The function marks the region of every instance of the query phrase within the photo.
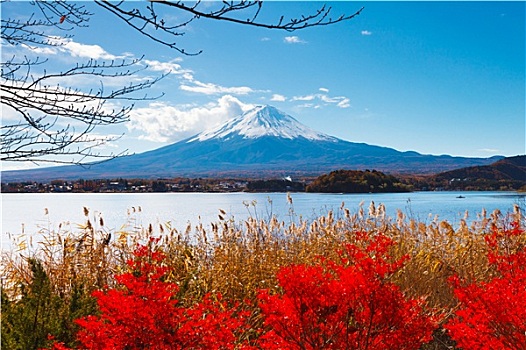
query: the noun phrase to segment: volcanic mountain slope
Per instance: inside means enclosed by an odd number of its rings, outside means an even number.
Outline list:
[[[229,176],[239,176],[266,177],[280,175],[317,175],[339,169],[374,169],[386,172],[430,174],[470,166],[490,164],[501,157],[485,158],[466,158],[460,157],[423,155],[416,152],[400,152],[395,149],[345,141],[313,130],[302,124],[292,117],[271,106],[259,106],[241,115],[234,117],[222,125],[189,138],[161,148],[143,153],[119,158],[85,168],[76,166],[66,166],[18,171],[2,172],[2,182],[29,180],[42,181],[51,179],[134,178],[153,178],[183,176],[188,177]]]

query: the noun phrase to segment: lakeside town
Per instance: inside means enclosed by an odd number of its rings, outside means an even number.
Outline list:
[[[292,192],[359,193],[429,191],[517,191],[522,192],[526,191],[526,181],[501,179],[461,178],[439,179],[432,177],[405,176],[399,178],[374,171],[349,171],[339,170],[316,178],[306,177],[295,179],[288,177],[277,179],[227,179],[205,178],[180,178],[151,180],[147,179],[126,179],[68,180],[54,180],[47,182],[21,182],[1,183],[1,193],[141,193],[164,192],[203,192],[214,193],[237,192]]]

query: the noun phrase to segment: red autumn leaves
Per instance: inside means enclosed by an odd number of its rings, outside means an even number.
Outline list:
[[[294,349],[419,349],[421,345],[431,340],[433,331],[437,329],[441,312],[426,310],[424,300],[407,298],[399,287],[390,281],[390,277],[402,268],[407,257],[394,259],[389,253],[394,241],[380,234],[357,233],[358,244],[346,244],[334,259],[322,258],[314,266],[300,265],[285,266],[277,273],[278,293],[260,289],[256,304],[226,302],[217,294],[205,296],[202,300],[184,304],[175,298],[180,288],[175,284],[166,281],[171,269],[163,264],[163,253],[141,246],[136,250],[134,260],[129,262],[130,272],[116,276],[117,287],[95,292],[100,314],[77,320],[82,329],[77,336],[80,348],[95,349]],[[506,243],[514,239],[523,239],[523,233],[516,224],[511,230],[496,230],[486,238],[489,251],[489,260],[496,268],[497,274],[491,281],[468,284],[456,277],[450,281],[460,304],[455,315],[443,325],[461,349],[526,349],[526,251],[522,249],[508,250]],[[57,343],[54,349],[66,349]],[[254,318],[262,321],[254,324]]]
[[[318,266],[297,265],[282,268],[277,277],[283,293],[274,296],[263,290],[259,296],[261,309],[265,317],[265,324],[269,330],[260,339],[263,348],[268,349],[419,349],[420,345],[430,340],[433,331],[437,325],[436,320],[423,312],[423,300],[406,299],[398,287],[388,281],[389,276],[398,270],[403,264],[404,258],[392,262],[387,251],[392,244],[391,240],[384,236],[366,238],[365,233],[363,238],[370,242],[362,249],[354,245],[346,245],[336,261],[323,259]]]
[[[461,349],[477,350],[490,349],[494,350],[515,349],[526,349],[526,251],[524,231],[520,229],[518,224],[514,223],[510,230],[494,230],[492,234],[485,237],[486,243],[489,249],[488,257],[489,261],[497,270],[496,276],[492,280],[476,283],[467,283],[455,276],[451,281],[460,304],[455,316],[445,327]]]
[[[236,312],[234,308],[228,308],[221,300],[220,295],[208,296],[191,307],[183,307],[175,297],[179,289],[176,284],[165,282],[169,268],[163,265],[163,254],[159,252],[152,252],[149,248],[142,246],[135,251],[135,260],[129,262],[130,272],[115,277],[120,287],[94,293],[100,310],[100,315],[77,320],[82,329],[78,334],[78,339],[83,348],[102,350],[107,349],[213,349],[233,349],[236,342],[236,331],[245,325],[246,312]]]

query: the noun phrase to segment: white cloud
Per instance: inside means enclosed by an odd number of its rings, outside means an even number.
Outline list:
[[[294,96],[292,99],[292,101],[311,101],[315,99],[317,95],[307,95],[305,96]]]
[[[348,98],[344,98],[338,102],[337,105],[338,107],[343,108],[348,108],[352,105],[350,105],[350,100]]]
[[[326,93],[330,92],[329,91],[329,89],[322,87],[321,88],[320,86],[319,91]]]
[[[322,94],[319,94],[321,95],[316,96],[324,102],[329,103],[336,103],[340,102],[343,97],[330,97],[326,95]]]
[[[309,108],[318,109],[322,107],[318,104],[309,103],[305,103],[297,106],[299,108]]]
[[[193,71],[182,67],[180,63],[183,59],[177,58],[166,62],[144,59],[141,64],[147,65],[149,71],[175,74],[179,76],[180,80],[180,89],[185,91],[208,95],[230,94],[239,95],[246,95],[255,92],[252,88],[245,86],[241,86],[227,87],[212,83],[202,82],[194,78]],[[24,48],[38,54],[52,55],[67,54],[73,57],[79,57],[88,58],[96,60],[111,60],[128,58],[132,59],[134,56],[128,53],[118,56],[109,53],[100,46],[83,44],[61,37],[54,37],[50,40],[58,46],[42,48],[24,45]],[[143,81],[152,77],[144,76],[117,76],[104,79],[105,86],[126,86],[132,81]],[[72,86],[77,85],[86,85],[93,83],[92,79],[97,78],[95,84],[99,83],[102,78],[98,77],[83,77],[77,76],[73,82]],[[59,84],[64,84],[63,79]]]
[[[484,148],[482,149],[478,149],[478,151],[492,154],[495,154],[501,151],[498,149]]]
[[[2,103],[0,106],[0,112],[1,110],[3,124],[4,126],[9,123],[16,122],[21,120],[21,116],[18,110],[15,109],[11,107],[6,104]]]
[[[361,33],[361,35],[368,36],[372,35],[372,32],[371,32],[367,30],[362,30]]]
[[[49,38],[49,42],[56,46],[50,46],[40,47],[28,45],[21,45],[25,48],[37,54],[50,55],[54,55],[66,53],[73,57],[77,57],[98,60],[114,60],[129,57],[129,54],[118,56],[111,54],[98,45],[93,45],[76,42],[73,39],[56,36]]]
[[[76,57],[88,58],[98,60],[98,59],[109,60],[114,60],[123,57],[119,57],[111,54],[104,50],[101,46],[97,45],[91,45],[78,43],[71,40],[68,40],[66,44],[60,48],[63,48],[69,52],[71,56]]]
[[[198,133],[215,126],[254,107],[253,105],[247,104],[230,95],[221,96],[217,101],[204,106],[197,107],[179,106],[173,106],[164,102],[153,102],[147,107],[134,109],[130,116],[131,121],[127,127],[131,130],[138,130],[144,132],[142,139],[159,142],[175,142]]]
[[[67,99],[67,94],[72,91],[66,86],[70,85],[78,87],[78,83],[75,85],[74,77],[67,77],[67,79],[57,80],[49,79],[45,80],[47,87],[38,91],[28,88],[32,82],[11,81],[6,86],[10,88],[16,87],[18,91],[18,98],[22,100],[37,101],[43,100],[54,101],[54,105],[60,110],[81,111],[88,111],[92,110],[109,114],[114,113],[122,108],[121,101],[104,99],[95,96],[93,92],[85,98],[81,98],[84,93],[80,90],[75,92],[75,98],[71,97]],[[24,119],[25,113],[29,113],[34,118],[42,117],[46,118],[41,123],[51,123],[48,127],[50,131],[56,130],[70,126],[79,130],[84,129],[88,126],[83,122],[71,115],[55,117],[52,115],[47,115],[36,108],[30,108],[24,111],[13,107],[7,104],[2,104],[0,109],[3,120],[13,124],[22,120],[23,125],[27,123]],[[0,98],[4,98],[10,95],[6,90],[0,91]],[[83,81],[78,76],[77,80]],[[57,84],[61,81],[61,85]]]
[[[252,88],[244,86],[238,87],[224,87],[216,84],[210,83],[205,83],[198,81],[194,79],[194,80],[184,83],[180,85],[180,89],[186,91],[204,94],[208,95],[221,94],[227,94],[246,95],[255,91]],[[188,85],[188,83],[191,84],[193,85]]]
[[[193,81],[194,79],[193,75],[189,72],[185,72],[184,74],[183,72],[182,78],[189,81]]]
[[[91,75],[85,75],[57,77],[46,79],[47,85],[53,85],[58,84],[61,86],[68,86],[80,89],[84,91],[91,90],[96,93],[96,90],[101,87],[101,82],[103,83],[104,93],[109,94],[111,90],[119,89],[132,83],[137,84],[143,83],[149,80],[153,80],[153,77],[136,74],[128,76],[127,75],[111,77],[102,77]],[[143,93],[151,93],[148,91],[143,91]],[[150,94],[154,95],[156,94],[152,93]]]
[[[191,77],[191,70],[183,69],[181,65],[176,62],[180,62],[180,60],[176,59],[168,62],[161,62],[157,60],[144,60],[143,62],[147,65],[149,70],[155,71],[159,71],[165,73],[180,74],[184,75],[189,74],[189,77]]]
[[[297,36],[288,36],[284,38],[284,42],[290,44],[302,44],[307,43],[307,42],[301,39]]]
[[[272,40],[268,37],[264,37],[260,39],[262,40],[261,41],[267,42],[265,41],[270,41]]]
[[[30,51],[36,54],[47,55],[54,55],[58,53],[58,51],[56,47],[36,47],[25,44],[21,44],[21,46]]]
[[[219,85],[211,83],[206,83],[196,80],[190,70],[185,70],[182,74],[183,81],[180,86],[180,89],[185,91],[199,93],[207,95],[221,94],[225,94],[246,95],[255,92],[252,88],[244,86],[236,87],[226,87]]]
[[[278,94],[273,94],[270,100],[273,101],[283,102],[286,101],[286,97],[282,95]]]
[[[333,97],[329,96],[325,93],[320,93],[316,94],[312,94],[303,96],[296,96],[292,97],[291,101],[313,101],[318,100],[327,104],[336,104],[337,107],[342,108],[346,108],[350,107],[350,99],[344,96],[339,96]],[[316,104],[311,103],[309,104],[304,104],[299,107],[305,108],[318,108],[321,106]],[[325,92],[326,89],[327,93],[329,89],[321,88],[318,90]]]

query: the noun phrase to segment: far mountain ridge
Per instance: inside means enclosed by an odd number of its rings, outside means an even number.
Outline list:
[[[476,166],[457,169],[440,173],[434,176],[437,180],[452,179],[472,179],[499,180],[512,180],[521,181],[526,184],[526,155],[518,155],[520,156],[509,157],[499,160],[491,164],[482,166]]]
[[[374,169],[387,173],[412,174],[431,174],[471,166],[488,165],[503,157],[481,158],[425,155],[413,151],[403,152],[391,148],[347,141],[318,132],[301,123],[294,118],[272,106],[258,106],[240,115],[232,117],[224,124],[170,145],[142,153],[118,158],[99,164],[94,164],[88,167],[66,166],[2,172],[2,182],[25,181],[41,181],[59,179],[143,178],[148,179],[178,177],[265,177],[291,175],[317,176],[337,169],[352,169],[357,170]]]

